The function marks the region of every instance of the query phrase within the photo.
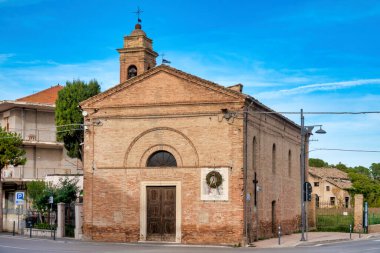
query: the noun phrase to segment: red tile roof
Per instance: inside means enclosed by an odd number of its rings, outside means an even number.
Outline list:
[[[310,167],[309,169],[309,173],[310,175],[324,179],[330,183],[333,184],[342,189],[348,189],[352,187],[352,184],[348,176],[348,174],[335,168],[322,168]]]
[[[54,104],[58,97],[58,92],[64,88],[64,87],[58,84],[59,85],[54,86],[31,95],[17,99],[16,101],[26,102],[35,103],[50,104]]]

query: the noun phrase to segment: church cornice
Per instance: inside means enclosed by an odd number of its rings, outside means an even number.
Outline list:
[[[159,56],[157,55],[159,54],[151,49],[143,47],[137,47],[133,48],[121,48],[116,50],[120,53],[124,53],[145,52],[155,57]]]

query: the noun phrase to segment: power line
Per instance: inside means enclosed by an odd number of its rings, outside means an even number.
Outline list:
[[[335,151],[352,152],[361,152],[376,153],[380,153],[380,150],[363,150],[347,149],[330,148],[317,148],[315,149],[309,151],[309,152],[322,150]]]
[[[380,114],[380,111],[364,111],[362,112],[303,112],[303,114],[324,114],[341,115],[349,115],[368,114]],[[248,113],[259,114],[300,114],[300,112],[279,112],[273,111],[269,112],[261,111],[254,111]]]

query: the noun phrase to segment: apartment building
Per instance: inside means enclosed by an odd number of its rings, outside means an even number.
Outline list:
[[[13,221],[18,220],[17,213],[26,214],[31,207],[27,202],[18,208],[15,204],[15,192],[20,191],[26,191],[26,186],[27,182],[35,180],[43,180],[46,176],[51,175],[82,174],[81,164],[76,159],[72,159],[67,156],[63,143],[56,141],[55,110],[55,102],[58,96],[58,92],[64,87],[57,85],[34,94],[12,101],[5,100],[0,102],[0,126],[7,131],[19,133],[23,140],[23,146],[26,151],[27,163],[23,166],[14,167],[10,166],[2,170],[1,178],[3,185],[3,217],[4,231],[9,231],[13,229]]]

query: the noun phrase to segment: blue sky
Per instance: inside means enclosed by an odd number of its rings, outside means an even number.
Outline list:
[[[102,83],[102,91],[116,85],[119,77],[118,54],[115,49],[122,47],[123,37],[132,32],[137,17],[132,13],[139,6],[143,9],[142,20],[143,29],[154,42],[155,51],[165,54],[172,66],[179,69],[226,86],[238,83],[244,84],[244,91],[277,111],[299,111],[302,107],[305,112],[326,111],[380,111],[380,1],[374,0],[359,1],[355,0],[280,1],[276,0],[256,1],[195,0],[191,1],[153,0],[128,1],[118,0],[0,0],[0,100],[9,100],[24,96],[59,83],[63,84],[68,80],[79,78],[86,81],[95,78]],[[311,149],[328,148],[380,150],[380,114],[366,115],[306,115],[306,125],[323,124],[327,135],[314,135]],[[351,166],[363,165],[368,166],[374,162],[380,162],[380,153],[352,153],[332,151],[314,151],[309,154],[335,164],[341,162]],[[286,115],[296,122],[300,122],[299,115]]]

